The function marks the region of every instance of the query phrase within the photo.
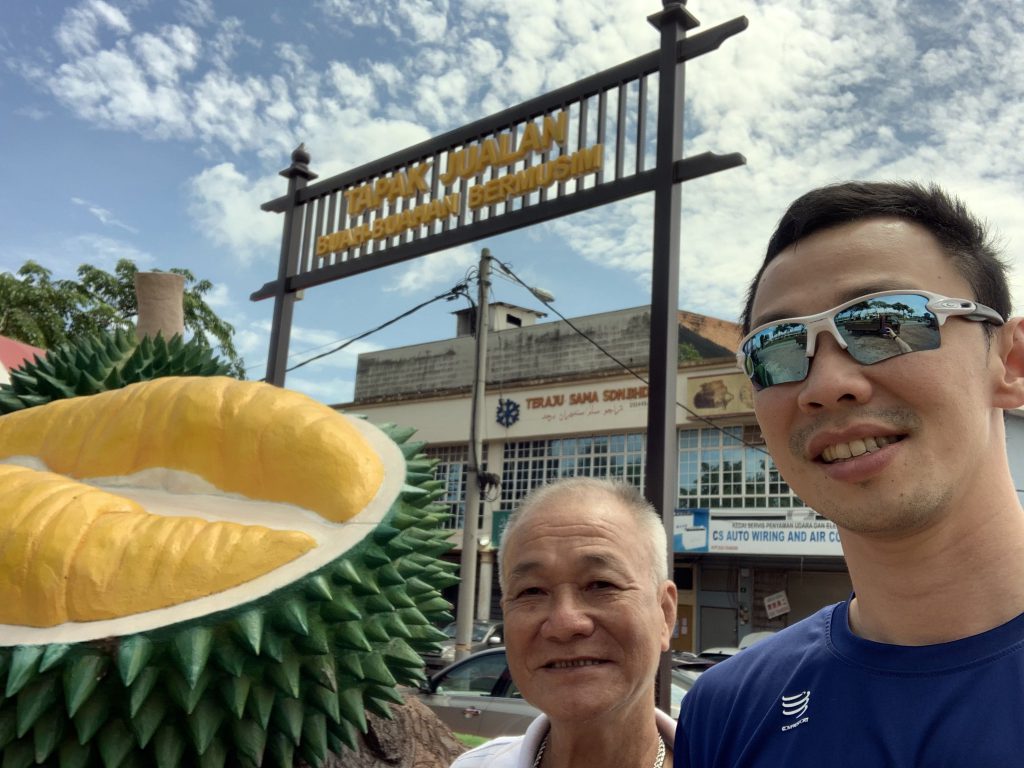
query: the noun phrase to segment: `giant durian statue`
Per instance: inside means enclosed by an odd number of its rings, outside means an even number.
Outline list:
[[[0,768],[26,768],[31,765],[124,767],[318,765],[355,747],[371,716],[387,716],[401,697],[394,686],[423,680],[421,653],[443,637],[433,624],[451,618],[440,590],[456,581],[453,565],[436,558],[450,547],[438,524],[447,513],[434,501],[442,492],[410,429],[371,426],[289,390],[220,376],[168,377],[27,406],[0,419]]]

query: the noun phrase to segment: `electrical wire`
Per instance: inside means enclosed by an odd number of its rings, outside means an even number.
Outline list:
[[[367,337],[409,316],[431,304],[441,300],[452,301],[459,297],[468,295],[468,285],[464,280],[447,291],[417,305],[369,330],[350,338],[334,348],[289,367],[285,371],[290,372],[323,358],[341,351],[355,342]],[[266,381],[265,377],[259,381]]]
[[[525,288],[572,329],[576,333],[586,340],[617,365],[644,384],[649,386],[649,381],[632,368],[617,358],[594,339],[578,327],[548,301],[539,296],[512,271],[511,267],[496,258],[492,257],[502,270],[517,283]],[[690,415],[742,444],[748,447],[770,456],[766,450],[730,433],[724,428],[677,401],[676,405]]]

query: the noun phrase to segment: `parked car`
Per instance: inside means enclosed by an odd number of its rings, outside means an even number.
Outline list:
[[[504,648],[495,648],[473,654],[433,675],[417,689],[410,689],[405,692],[414,694],[454,731],[486,738],[524,733],[529,724],[540,712],[523,699],[509,672]],[[702,668],[693,668],[683,665],[672,670],[672,717],[678,717],[680,701],[702,672]]]
[[[503,623],[499,621],[474,621],[472,629],[470,653],[496,647],[503,645]],[[423,653],[423,658],[428,671],[442,669],[455,661],[455,650],[457,626],[453,621],[443,630],[449,639],[441,642],[441,649],[436,652]]]
[[[702,657],[689,651],[671,651],[672,659],[674,667],[680,669],[689,669],[697,671],[701,671],[715,664],[715,660]]]
[[[757,631],[748,634],[741,639],[737,647],[729,646],[718,646],[706,649],[697,654],[698,658],[714,662],[722,661],[734,655],[740,651],[774,634],[776,632],[770,630],[766,631]]]
[[[722,661],[738,653],[740,649],[734,646],[716,646],[702,650],[696,655],[700,658],[715,663]]]
[[[739,643],[739,649],[744,649],[754,644],[775,634],[775,631],[771,630],[767,630],[765,631],[758,631],[749,633],[742,638]]]

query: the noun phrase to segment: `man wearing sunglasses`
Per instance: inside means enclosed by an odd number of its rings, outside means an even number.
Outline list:
[[[855,766],[1021,766],[1024,753],[1024,518],[1008,465],[1003,411],[1024,405],[1024,334],[1020,318],[1011,318],[1005,268],[982,225],[957,201],[936,188],[907,183],[846,183],[812,191],[791,204],[772,237],[762,266],[748,292],[738,361],[753,384],[755,411],[771,455],[784,478],[804,502],[837,524],[854,589],[849,600],[825,609],[707,671],[683,701],[675,750],[676,768]]]

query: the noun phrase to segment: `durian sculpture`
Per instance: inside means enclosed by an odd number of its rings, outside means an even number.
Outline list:
[[[215,376],[162,378],[88,396],[63,399],[0,416],[0,767],[261,766],[323,765],[329,754],[354,749],[370,713],[388,717],[391,703],[402,703],[395,683],[415,685],[424,678],[420,654],[445,636],[432,624],[452,618],[439,590],[456,582],[455,566],[436,558],[451,546],[438,524],[447,514],[435,501],[442,491],[410,429],[371,426],[288,390]]]

